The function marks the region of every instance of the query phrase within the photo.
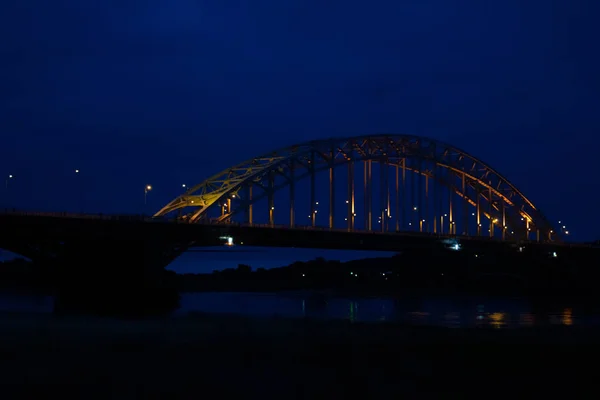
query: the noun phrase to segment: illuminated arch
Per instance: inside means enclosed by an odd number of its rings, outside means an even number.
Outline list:
[[[460,179],[487,202],[491,201],[491,207],[498,212],[500,207],[509,211],[509,218],[519,217],[524,220],[532,231],[539,231],[544,238],[552,238],[555,234],[552,225],[527,197],[503,176],[482,161],[462,150],[448,144],[428,138],[411,135],[387,134],[376,134],[347,138],[334,138],[307,142],[280,149],[246,161],[225,170],[194,186],[170,202],[155,214],[155,218],[165,216],[175,211],[190,208],[194,210],[186,220],[190,222],[198,222],[212,206],[228,198],[241,198],[241,189],[250,186],[266,189],[269,176],[273,174],[285,177],[284,183],[272,188],[277,190],[293,181],[299,180],[313,173],[356,161],[372,160],[378,162],[384,162],[389,166],[399,165],[407,170],[436,177],[434,171],[423,171],[412,169],[406,164],[406,159],[415,159],[424,160],[443,170],[451,171],[453,177]],[[453,191],[471,205],[476,205],[473,197],[451,185]],[[217,223],[225,221],[241,209],[233,208],[216,220]],[[263,194],[253,198],[253,203],[266,196],[263,190]],[[494,219],[494,215],[484,212],[485,217]]]

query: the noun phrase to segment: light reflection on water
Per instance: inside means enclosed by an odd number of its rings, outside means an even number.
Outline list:
[[[466,327],[486,327],[500,329],[551,325],[555,326],[588,325],[600,325],[600,312],[591,315],[577,314],[571,307],[559,308],[553,312],[535,312],[527,302],[514,299],[427,298],[417,299],[354,298],[329,298],[302,293],[277,294],[273,293],[241,293],[213,292],[211,293],[187,293],[182,295],[181,308],[174,313],[178,315],[185,315],[192,312],[227,313],[266,317],[277,316],[282,317],[348,320],[352,322],[387,322],[396,321],[410,324],[442,326],[451,328]],[[10,293],[0,293],[0,312],[51,313],[54,303],[52,297]]]
[[[213,312],[239,314],[257,316],[273,316],[286,317],[348,320],[354,322],[380,322],[395,321],[418,325],[430,325],[454,328],[463,327],[488,327],[498,329],[553,325],[600,325],[600,313],[593,315],[575,315],[572,308],[559,308],[552,312],[534,312],[528,302],[511,299],[495,299],[486,301],[478,299],[428,298],[416,300],[412,299],[399,300],[378,298],[374,299],[315,298],[308,294],[236,293],[190,293],[182,295],[182,308],[176,314],[183,315],[192,312]]]

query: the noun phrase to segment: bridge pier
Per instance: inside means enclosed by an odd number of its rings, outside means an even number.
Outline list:
[[[144,316],[170,313],[179,306],[179,295],[173,281],[174,274],[163,269],[175,256],[160,241],[93,239],[88,241],[82,240],[71,240],[63,244],[59,256],[54,262],[52,274],[56,293],[55,312],[59,314],[87,314],[113,316]]]

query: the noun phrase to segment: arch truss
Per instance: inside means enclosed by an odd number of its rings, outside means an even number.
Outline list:
[[[304,178],[310,177],[310,222],[314,227],[316,218],[315,195],[315,175],[321,171],[329,171],[330,191],[329,227],[334,229],[334,207],[335,197],[334,182],[336,168],[345,165],[348,173],[347,230],[354,230],[356,218],[355,201],[355,174],[358,164],[363,164],[364,230],[374,230],[373,221],[381,213],[387,230],[394,226],[390,212],[394,208],[390,201],[390,191],[395,192],[395,227],[398,232],[407,226],[431,233],[461,235],[546,240],[557,240],[560,236],[540,211],[512,184],[495,170],[477,158],[453,146],[427,138],[408,135],[382,134],[348,138],[319,140],[291,146],[251,159],[225,170],[194,186],[159,210],[154,216],[161,217],[173,214],[190,223],[209,221],[213,223],[228,223],[234,215],[245,211],[248,223],[253,223],[253,205],[264,197],[268,199],[269,223],[274,224],[274,193],[285,186],[290,188],[290,225],[295,227],[295,183]],[[381,188],[380,207],[374,214],[371,194],[373,188],[372,163],[379,164]],[[209,210],[221,208],[216,218],[209,218]],[[449,194],[443,196],[439,186]],[[406,176],[419,177],[411,180]]]

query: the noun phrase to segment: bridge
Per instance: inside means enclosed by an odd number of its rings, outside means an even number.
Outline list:
[[[307,225],[312,227],[323,226],[317,222],[325,212],[326,228],[334,230],[343,228],[348,231],[412,232],[471,237],[485,237],[502,240],[534,240],[540,242],[562,242],[568,232],[556,228],[532,202],[506,178],[491,167],[468,153],[453,146],[431,139],[408,135],[371,135],[359,137],[313,141],[288,147],[253,158],[220,172],[196,185],[164,206],[154,217],[173,217],[191,223],[206,223],[227,224],[237,220],[251,225],[255,223],[256,207],[262,204],[266,219],[260,222],[270,226],[282,225],[276,220],[278,214],[287,219],[286,225],[292,228]],[[317,192],[318,173],[325,171],[328,189],[324,197]],[[288,198],[276,198],[286,186],[290,192]],[[335,173],[344,168],[342,178]],[[308,185],[300,186],[308,178]]]
[[[105,290],[125,292],[133,286],[150,287],[160,281],[165,266],[189,247],[223,244],[345,249],[383,250],[426,249],[441,245],[454,250],[487,251],[521,251],[528,246],[550,254],[577,247],[564,241],[568,232],[556,228],[522,192],[490,166],[456,147],[431,139],[407,135],[371,135],[359,137],[313,141],[292,146],[250,159],[204,180],[172,200],[151,217],[52,213],[11,212],[0,214],[0,247],[25,256],[50,267],[63,285],[71,288],[91,279],[101,282]],[[325,200],[318,190],[325,187]]]

